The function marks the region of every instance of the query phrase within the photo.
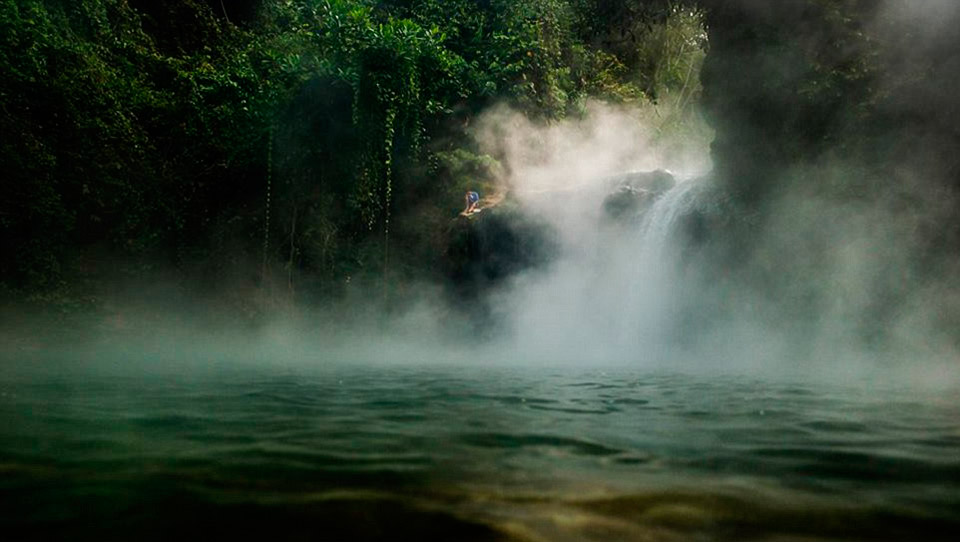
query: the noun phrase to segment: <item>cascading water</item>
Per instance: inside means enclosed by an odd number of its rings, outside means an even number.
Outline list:
[[[531,206],[553,223],[562,252],[548,273],[522,278],[501,303],[511,306],[522,354],[529,357],[539,354],[551,359],[561,358],[610,360],[619,359],[626,361],[649,355],[656,356],[669,337],[671,323],[678,309],[676,229],[683,218],[695,208],[702,184],[698,179],[680,181],[652,200],[645,200],[646,207],[633,216],[623,216],[612,222],[602,216],[602,203],[609,194],[609,185],[595,191],[555,194],[548,200],[542,197]]]
[[[655,201],[642,220],[640,229],[641,235],[640,241],[643,252],[647,255],[653,257],[662,256],[668,239],[673,232],[679,219],[692,211],[695,207],[702,184],[699,179],[690,179],[678,183],[671,189]]]
[[[680,247],[675,244],[678,240],[675,234],[680,220],[695,209],[702,184],[698,179],[689,179],[680,182],[656,199],[642,216],[635,233],[629,241],[635,248],[630,264],[632,281],[625,286],[622,304],[624,317],[620,329],[620,341],[645,349],[654,349],[663,344],[678,310],[678,255]]]

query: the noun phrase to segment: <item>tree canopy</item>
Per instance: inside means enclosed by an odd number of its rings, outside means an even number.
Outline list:
[[[450,163],[484,162],[459,127],[492,103],[503,101],[544,122],[582,113],[587,97],[638,103],[687,86],[703,55],[705,42],[701,13],[676,2],[633,3],[590,0],[303,0],[281,1],[1,0],[0,11],[0,159],[6,168],[0,220],[5,257],[0,264],[0,282],[10,295],[63,290],[78,277],[114,272],[115,256],[133,273],[168,263],[183,269],[199,266],[214,276],[225,267],[260,262],[291,275],[296,271],[331,280],[362,272],[382,272],[389,258],[389,240],[394,233],[424,244],[415,231],[396,231],[398,202],[425,201],[430,225],[448,214],[461,189]]]

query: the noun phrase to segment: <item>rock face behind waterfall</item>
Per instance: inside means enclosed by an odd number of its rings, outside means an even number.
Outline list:
[[[613,177],[608,182],[611,190],[603,202],[604,217],[617,221],[633,219],[650,209],[654,201],[674,187],[676,183],[674,176],[666,170],[660,169],[652,171],[627,173]]]

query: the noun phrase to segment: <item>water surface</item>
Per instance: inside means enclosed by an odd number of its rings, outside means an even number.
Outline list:
[[[99,371],[64,366],[0,372],[0,517],[6,533],[22,533],[23,539],[227,539],[262,537],[273,540],[853,540],[955,539],[960,532],[960,407],[956,390],[929,392],[865,383],[807,385],[742,376],[694,376],[661,372],[616,370],[396,367],[364,367],[305,370],[214,367],[203,371]]]

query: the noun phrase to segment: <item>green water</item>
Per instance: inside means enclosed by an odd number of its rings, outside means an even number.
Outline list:
[[[960,401],[956,388],[924,392],[863,382],[808,385],[740,376],[714,377],[626,370],[417,368],[241,369],[225,365],[190,371],[97,371],[63,365],[0,372],[0,518],[5,540],[97,539],[440,540],[953,540],[960,531]]]

